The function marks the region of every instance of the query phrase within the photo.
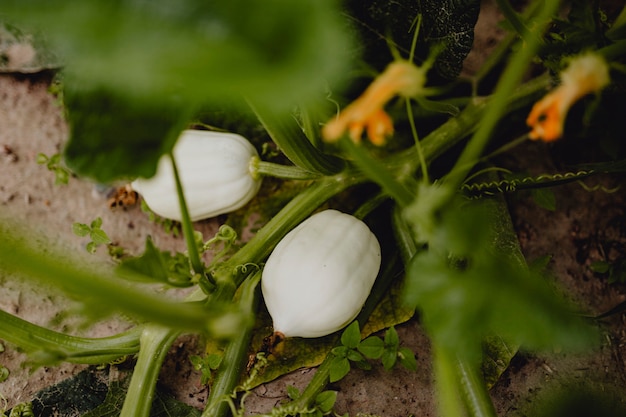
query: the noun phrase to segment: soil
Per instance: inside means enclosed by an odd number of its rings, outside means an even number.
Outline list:
[[[107,204],[107,189],[78,178],[71,178],[68,185],[56,185],[54,175],[36,162],[38,153],[53,155],[63,148],[68,132],[62,110],[49,90],[49,74],[0,74],[0,217],[25,221],[35,229],[43,249],[50,241],[79,256],[109,259],[104,247],[93,256],[85,251],[86,239],[75,236],[72,231],[73,222],[89,223],[97,217],[103,218],[103,228],[114,241],[131,253],[141,253],[146,237],[151,235],[159,248],[183,251],[183,239],[167,233],[136,206],[111,211]],[[587,185],[601,185],[607,190],[622,186],[616,192],[588,191],[575,183],[554,188],[557,210],[550,211],[540,207],[528,197],[510,198],[510,209],[523,251],[529,262],[550,255],[549,269],[556,285],[587,314],[597,316],[626,300],[626,287],[592,271],[591,262],[607,259],[617,261],[626,257],[625,178],[597,177],[586,181]],[[583,415],[588,405],[598,415],[604,415],[600,407],[607,397],[626,408],[626,314],[618,313],[602,319],[603,343],[595,351],[576,355],[559,352],[538,353],[520,352],[490,392],[499,416],[547,415],[540,406],[557,403],[558,393],[567,388],[579,394],[574,415]],[[436,415],[430,361],[429,342],[416,318],[397,327],[402,344],[415,351],[418,361],[417,373],[399,369],[389,372],[376,365],[372,371],[353,370],[344,380],[332,386],[339,392],[336,407],[338,413],[396,417]],[[124,319],[114,319],[86,328],[62,313],[77,306],[57,292],[4,276],[0,278],[0,308],[35,323],[90,336],[110,335],[128,326]],[[0,363],[11,371],[9,378],[0,384],[0,394],[7,400],[7,408],[32,399],[40,391],[79,373],[88,367],[66,364],[32,370],[24,365],[29,359],[14,346],[5,344]],[[208,390],[200,384],[200,375],[190,365],[188,356],[202,351],[201,340],[186,335],[175,343],[162,371],[159,383],[161,390],[190,405],[202,408]],[[303,388],[316,370],[302,369],[256,388],[246,402],[249,413],[265,412],[286,397],[286,385]],[[503,34],[496,24],[500,17],[492,2],[486,1],[478,24],[475,48],[466,61],[466,71],[473,72]],[[531,173],[559,172],[553,146],[528,142],[502,162],[512,167],[523,167]],[[205,237],[215,234],[220,224],[220,218],[197,223]],[[608,254],[606,242],[612,242]]]

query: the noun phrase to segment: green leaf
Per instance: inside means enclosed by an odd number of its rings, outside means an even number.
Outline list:
[[[364,362],[365,360],[364,356],[362,354],[355,350],[349,350],[347,356],[346,354],[347,359],[348,359],[353,362]]]
[[[385,349],[382,355],[381,359],[383,366],[386,370],[390,370],[394,367],[398,357],[398,353],[397,350],[387,349]]]
[[[68,165],[76,172],[104,182],[127,176],[152,177],[159,156],[171,149],[178,132],[186,125],[200,106],[206,103],[245,106],[245,97],[286,113],[297,100],[304,103],[344,76],[349,55],[345,53],[350,41],[336,3],[330,0],[270,0],[259,2],[240,0],[221,0],[208,2],[201,0],[178,1],[174,6],[167,0],[112,2],[105,0],[76,3],[69,0],[8,0],[1,3],[0,13],[41,29],[65,61],[65,95],[72,135],[65,153]]]
[[[591,263],[590,267],[593,272],[602,274],[607,273],[609,272],[611,268],[611,264],[609,262],[603,261],[595,261]]]
[[[101,229],[97,228],[93,228],[89,234],[94,244],[98,245],[111,243],[111,241],[107,234]]]
[[[399,344],[399,338],[397,332],[393,326],[387,330],[384,339],[385,346],[391,350],[397,351]]]
[[[507,212],[499,208],[501,203],[492,200],[485,199],[450,208],[442,217],[439,234],[442,239],[437,241],[438,246],[416,255],[408,270],[407,298],[421,309],[424,325],[439,344],[459,356],[478,360],[481,354],[481,344],[486,337],[495,334],[515,346],[523,345],[530,349],[552,348],[556,346],[572,349],[586,347],[595,342],[596,334],[548,284],[543,277],[527,269],[512,253],[508,242],[500,242],[500,235],[511,227]],[[463,250],[463,257],[451,259],[446,248],[446,241],[450,242],[447,246]]]
[[[531,190],[531,194],[535,203],[541,207],[551,211],[556,211],[556,197],[554,193],[551,189],[543,188],[536,188]]]
[[[189,260],[184,254],[180,253],[173,255],[167,251],[160,251],[154,244],[150,236],[146,237],[145,249],[141,256],[137,257],[126,258],[122,260],[118,268],[119,273],[128,279],[163,283],[178,287],[186,287],[193,284]],[[124,271],[135,272],[139,274],[125,274]]]
[[[341,343],[345,346],[352,349],[356,348],[361,340],[360,330],[359,325],[357,321],[353,321],[343,332],[341,336]]]
[[[295,386],[289,385],[286,387],[286,391],[288,396],[291,400],[295,400],[299,398],[300,396],[301,395],[299,390]]]
[[[407,369],[411,371],[417,371],[417,360],[413,351],[405,347],[401,347],[398,351],[398,358],[401,364]]]
[[[337,395],[337,391],[322,391],[315,399],[315,404],[318,409],[324,414],[331,412],[336,401]]]
[[[80,223],[73,223],[72,226],[72,230],[74,234],[80,237],[84,237],[88,235],[91,231],[91,229],[88,225]]]
[[[169,152],[173,147],[179,133],[183,128],[190,114],[189,105],[175,98],[163,97],[157,100],[131,96],[127,93],[101,87],[89,88],[85,87],[77,88],[70,83],[65,90],[65,102],[68,109],[71,137],[64,151],[66,163],[75,172],[104,183],[126,177],[152,177],[156,171],[156,165],[162,154]]]
[[[98,217],[92,221],[90,225],[92,229],[96,229],[101,227],[103,222],[102,218],[100,217]]]
[[[372,359],[378,359],[383,355],[385,345],[382,339],[376,336],[370,336],[362,341],[358,346],[358,350],[366,357]]]
[[[337,357],[332,360],[330,367],[329,378],[331,383],[335,382],[340,380],[348,374],[350,370],[350,363],[348,359],[344,357]]]
[[[91,254],[94,254],[97,250],[98,245],[94,242],[92,241],[88,243],[87,242],[86,248],[87,252]]]
[[[10,373],[9,369],[2,365],[0,365],[0,383],[6,381],[8,378],[10,374]]]

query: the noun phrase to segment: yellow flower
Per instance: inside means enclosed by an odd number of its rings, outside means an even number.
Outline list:
[[[388,137],[394,133],[393,123],[390,117],[383,108],[387,102],[397,95],[408,97],[417,95],[422,89],[425,82],[425,71],[406,61],[393,61],[368,87],[363,94],[342,111],[338,116],[327,123],[322,130],[322,134],[325,140],[330,142],[338,140],[347,131],[354,142],[360,142],[364,129],[372,143],[376,145],[383,145]]]
[[[572,58],[569,65],[561,74],[561,84],[534,105],[526,121],[527,125],[532,128],[529,137],[534,140],[540,139],[547,142],[557,140],[562,136],[564,124],[568,111],[576,101],[590,93],[597,93],[610,83],[608,66],[602,57],[591,53]]]

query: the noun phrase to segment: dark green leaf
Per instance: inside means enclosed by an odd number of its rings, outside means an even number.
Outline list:
[[[329,413],[332,409],[336,401],[337,393],[336,391],[322,391],[315,399],[315,404],[318,409],[323,413]]]
[[[331,383],[341,380],[350,370],[350,363],[348,359],[344,357],[337,357],[332,360],[329,373],[329,379]]]
[[[361,362],[365,361],[365,359],[363,355],[357,351],[355,350],[349,350],[347,355],[346,358],[353,362]]]
[[[69,167],[78,174],[90,177],[105,183],[124,177],[151,177],[156,171],[156,165],[161,155],[171,150],[190,113],[188,104],[164,96],[159,100],[150,100],[131,96],[127,93],[99,87],[90,89],[84,88],[68,87],[65,92],[65,101],[68,108],[71,131],[70,140],[65,149],[65,159]]]
[[[383,353],[384,349],[384,343],[382,339],[376,336],[370,336],[362,341],[358,346],[358,350],[366,357],[372,359],[376,359],[380,358]]]
[[[332,347],[331,353],[335,356],[339,358],[346,358],[350,350],[351,349],[345,346],[338,346],[333,348]]]
[[[591,263],[590,267],[593,272],[599,273],[601,274],[610,272],[611,264],[605,261],[595,261]]]
[[[259,2],[240,0],[220,0],[216,1],[188,0],[172,3],[165,0],[112,2],[104,0],[76,3],[70,0],[50,2],[46,0],[8,0],[1,3],[0,12],[40,28],[65,60],[65,99],[69,112],[71,138],[66,151],[67,164],[76,172],[106,182],[125,176],[152,177],[159,155],[170,150],[178,133],[189,121],[199,106],[205,103],[245,105],[244,96],[266,106],[285,111],[290,110],[296,100],[304,102],[323,91],[329,82],[336,83],[345,73],[349,40],[333,0],[270,0]]]
[[[344,330],[341,336],[341,343],[345,346],[352,349],[356,348],[361,340],[359,324],[357,321],[354,321]]]

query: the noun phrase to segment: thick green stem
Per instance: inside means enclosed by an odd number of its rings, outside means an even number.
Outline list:
[[[218,285],[222,282],[231,282],[236,288],[249,273],[248,266],[262,262],[269,255],[273,248],[284,235],[309,216],[313,211],[330,198],[349,187],[365,181],[364,177],[350,170],[331,177],[327,177],[316,182],[295,197],[265,225],[260,229],[251,240],[228,260],[217,266],[212,272]]]
[[[311,143],[293,117],[288,117],[284,114],[276,114],[271,110],[263,106],[258,106],[251,102],[248,103],[254,111],[268,133],[272,139],[291,162],[307,171],[324,175],[331,175],[336,174],[343,170],[345,166],[344,161],[337,157],[329,155],[323,153]]]
[[[481,374],[479,365],[470,363],[466,360],[457,359],[456,365],[458,382],[460,386],[461,396],[469,413],[469,417],[497,417],[494,407]]]
[[[252,335],[253,323],[240,331],[236,338],[230,341],[227,346],[221,363],[213,383],[211,387],[207,405],[202,415],[204,417],[222,417],[226,416],[229,409],[228,402],[223,400],[232,394],[236,388],[245,367],[248,349]],[[245,314],[253,316],[258,306],[259,296],[257,289],[261,276],[261,272],[257,271],[254,275],[245,280],[241,287],[241,295],[238,303],[240,311]]]
[[[139,349],[139,336],[141,332],[141,327],[135,327],[125,332],[110,337],[96,338],[77,337],[54,331],[31,323],[6,312],[0,310],[0,339],[12,343],[29,352],[57,361],[64,361],[85,364],[101,364],[111,362],[123,356],[135,354]]]
[[[155,391],[156,384],[161,368],[163,362],[171,345],[179,334],[178,331],[167,328],[154,325],[146,325],[140,337],[140,350],[127,392],[126,397],[119,417],[149,417]]]

